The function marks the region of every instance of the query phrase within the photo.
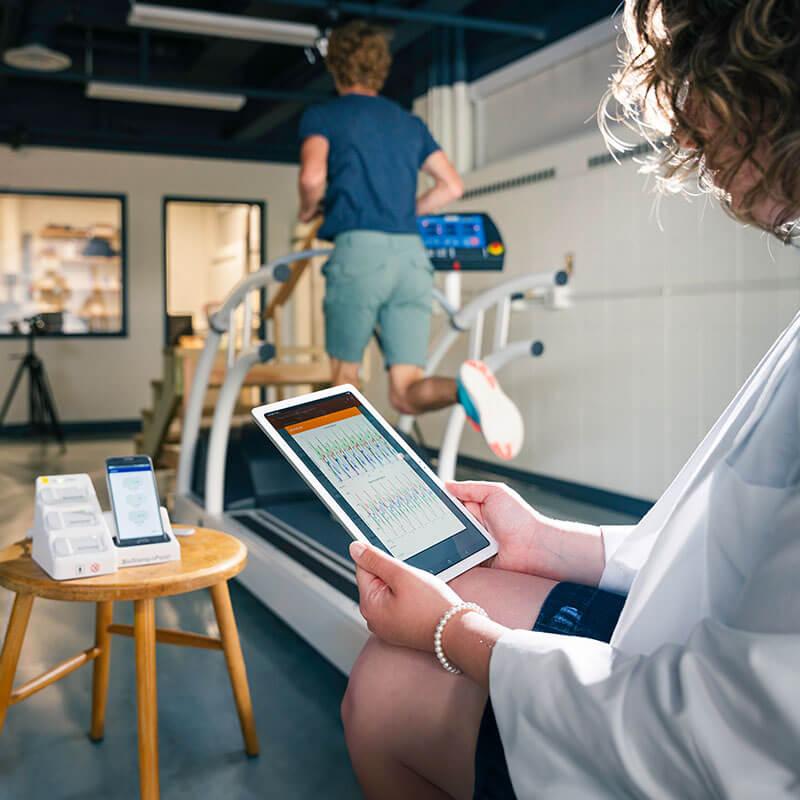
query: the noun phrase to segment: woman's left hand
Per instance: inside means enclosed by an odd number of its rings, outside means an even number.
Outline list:
[[[354,541],[350,546],[350,554],[357,566],[356,576],[360,595],[360,609],[372,633],[388,643],[433,653],[435,630],[442,616],[453,606],[461,602],[461,598],[443,581],[428,573],[409,566],[372,546]]]

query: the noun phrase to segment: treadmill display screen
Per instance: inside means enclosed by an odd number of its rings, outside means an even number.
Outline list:
[[[444,215],[440,216],[425,216],[418,219],[419,232],[426,249],[434,251],[444,249],[473,250],[482,250],[487,246],[484,220],[481,215],[465,215],[451,216]]]
[[[350,392],[266,415],[270,422],[371,543],[412,565],[436,574],[489,545],[486,538],[419,465],[390,437],[383,433],[381,424]]]

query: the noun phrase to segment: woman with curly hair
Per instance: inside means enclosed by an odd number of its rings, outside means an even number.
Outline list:
[[[324,301],[326,344],[332,367],[332,383],[357,385],[363,353],[378,328],[389,376],[389,399],[398,413],[415,415],[460,403],[496,455],[507,460],[516,456],[523,443],[522,417],[485,364],[468,360],[459,370],[458,379],[425,375],[430,333],[434,281],[433,268],[418,234],[416,216],[437,212],[463,194],[461,178],[422,120],[380,95],[392,62],[387,33],[367,22],[355,20],[332,31],[326,61],[340,97],[330,102],[307,109],[301,121],[300,221],[310,222],[322,208],[325,218],[319,237],[335,241],[335,250],[323,269],[327,286]],[[433,186],[417,199],[419,171],[433,179]]]
[[[353,765],[368,798],[570,798],[574,797],[701,798],[800,798],[800,314],[769,351],[651,512],[636,527],[598,528],[545,518],[500,484],[453,484],[451,489],[499,540],[498,557],[447,585],[362,544],[353,543],[362,610],[373,634],[352,672],[342,711]],[[611,102],[618,103],[619,118],[654,142],[654,168],[665,186],[698,174],[701,186],[717,195],[732,217],[791,241],[800,215],[800,2],[796,0],[627,0],[624,17],[628,48],[600,117],[607,120]]]

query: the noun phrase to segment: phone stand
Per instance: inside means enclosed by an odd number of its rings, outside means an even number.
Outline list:
[[[114,540],[113,541],[118,567],[119,569],[177,561],[181,558],[180,546],[173,531],[166,508],[162,506],[160,510],[163,527],[169,538],[167,542],[162,542],[126,547],[117,546]],[[117,532],[113,512],[109,511],[102,514],[106,525],[112,537],[116,537]]]
[[[117,553],[98,501],[93,484],[87,473],[55,476],[39,476],[36,481],[36,489],[34,525],[29,534],[32,538],[32,559],[54,580],[78,579],[112,573],[118,569]]]

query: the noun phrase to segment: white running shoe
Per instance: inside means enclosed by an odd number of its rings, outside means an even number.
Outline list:
[[[491,450],[501,459],[510,460],[518,455],[524,440],[524,424],[520,413],[513,401],[504,393],[492,371],[481,361],[471,360],[463,363],[459,371],[458,382],[459,401],[464,408],[473,427],[481,432]]]

